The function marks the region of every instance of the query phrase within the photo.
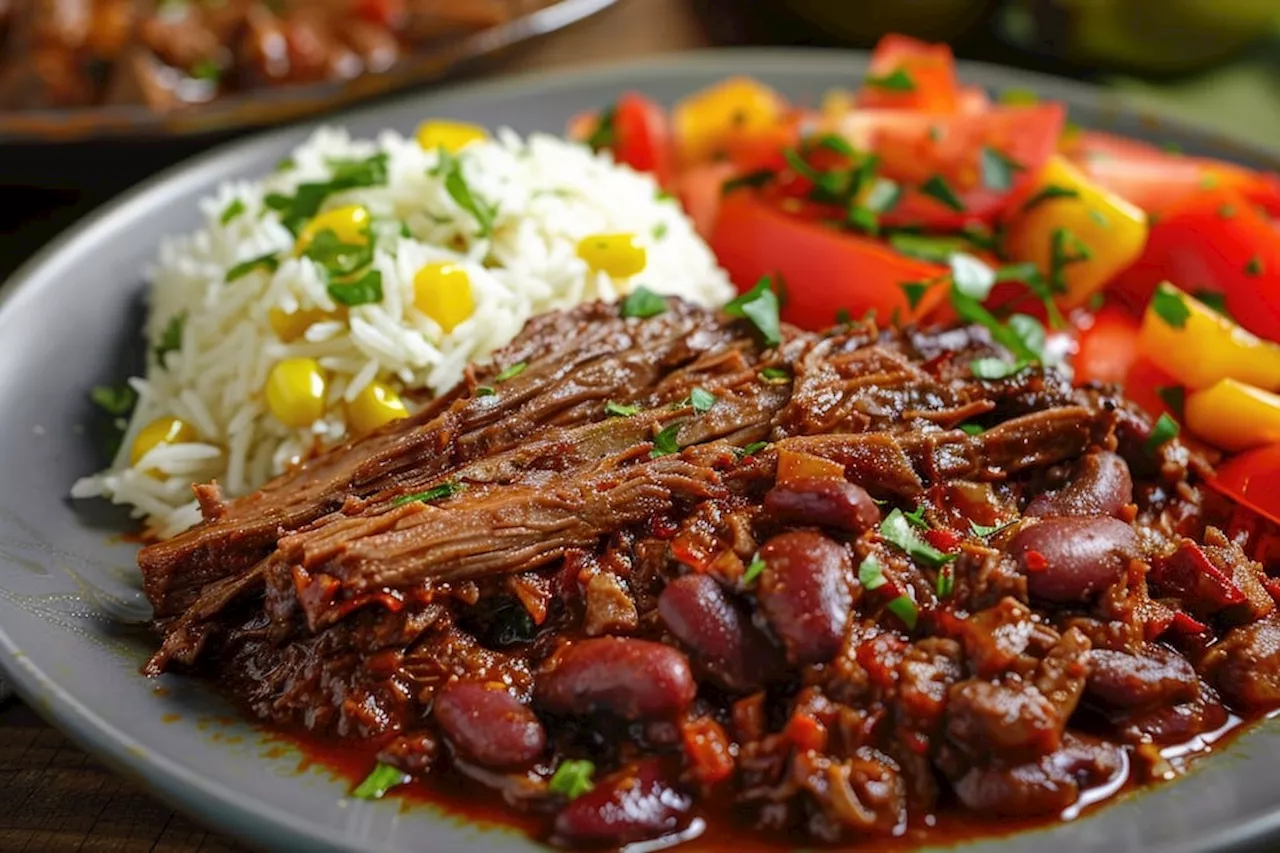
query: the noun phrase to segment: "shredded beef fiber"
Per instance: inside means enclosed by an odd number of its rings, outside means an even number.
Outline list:
[[[817,336],[785,327],[779,347],[762,349],[748,324],[675,301],[652,319],[624,319],[603,303],[538,318],[488,366],[414,416],[311,460],[250,496],[226,501],[213,485],[199,487],[204,522],[138,557],[163,643],[146,668],[208,674],[258,717],[277,725],[368,745],[369,755],[422,779],[466,777],[466,785],[493,788],[510,808],[543,816],[546,838],[566,846],[614,846],[684,830],[697,817],[795,839],[847,843],[903,833],[929,840],[935,814],[1053,818],[1098,786],[1121,788],[1170,775],[1159,748],[1219,733],[1230,719],[1280,706],[1280,627],[1265,566],[1248,557],[1249,535],[1200,490],[1209,465],[1175,440],[1152,448],[1150,421],[1109,387],[1074,388],[1058,373],[1029,367],[1001,380],[975,380],[968,366],[975,357],[1007,357],[980,329],[884,331],[854,323]],[[502,382],[497,374],[521,361],[528,366]]]

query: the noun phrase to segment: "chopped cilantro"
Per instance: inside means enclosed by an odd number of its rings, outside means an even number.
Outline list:
[[[496,375],[494,381],[499,384],[507,381],[523,373],[528,368],[528,363],[524,361],[520,361],[509,366]]]
[[[387,181],[387,153],[381,152],[363,160],[338,159],[328,162],[333,174],[329,181],[299,184],[292,197],[276,193],[266,196],[265,204],[279,213],[281,222],[295,235],[318,213],[324,201],[332,194],[351,189],[382,185]]]
[[[327,285],[326,289],[331,298],[337,303],[351,307],[367,304],[374,304],[379,303],[383,300],[382,277],[381,271],[376,270],[369,270],[354,280],[338,282],[332,282]]]
[[[155,348],[155,356],[158,364],[162,367],[166,366],[166,358],[168,354],[181,349],[183,332],[189,313],[184,309],[170,318],[161,335],[160,340]]]
[[[1181,293],[1168,284],[1160,284],[1157,289],[1150,304],[1151,308],[1161,320],[1171,327],[1180,329],[1185,327],[1191,313],[1184,301]]]
[[[908,596],[904,594],[893,599],[885,607],[901,620],[910,631],[916,627],[918,620],[918,610],[914,601]]]
[[[1030,282],[1036,280],[1040,274],[1037,265],[1032,262],[1022,262],[1003,265],[996,270],[995,282]]]
[[[617,140],[615,121],[616,117],[616,108],[613,104],[601,112],[591,133],[584,141],[592,150],[597,152],[615,145]]]
[[[454,482],[439,485],[422,492],[407,494],[396,498],[393,502],[392,506],[399,506],[414,502],[432,502],[450,497],[465,489],[465,484]]]
[[[974,436],[980,435],[985,432],[985,428],[978,424],[972,423],[962,423],[958,428],[967,435]]]
[[[749,291],[725,305],[724,310],[730,316],[746,318],[757,328],[767,347],[777,347],[781,342],[781,337],[778,299],[772,288],[772,278],[766,275]]]
[[[1161,446],[1176,438],[1179,432],[1179,425],[1166,413],[1162,413],[1156,422],[1149,437],[1144,444],[1144,448],[1149,455],[1154,455]]]
[[[996,281],[996,273],[984,262],[975,256],[962,252],[955,252],[950,256],[948,263],[951,269],[953,284],[961,293],[979,300],[987,299]]]
[[[924,515],[925,509],[924,505],[918,505],[915,509],[909,512],[903,513],[904,518],[913,526],[919,529],[927,530],[931,527]]]
[[[480,237],[491,236],[498,210],[497,204],[490,204],[475,196],[471,191],[462,170],[461,161],[442,146],[439,150],[439,158],[435,173],[443,177],[446,190],[457,205],[472,216],[477,222]]]
[[[1216,291],[1204,290],[1197,290],[1192,295],[1196,299],[1207,307],[1219,314],[1230,319],[1233,319],[1227,307],[1224,293]]]
[[[880,533],[882,537],[902,550],[909,556],[931,567],[936,568],[955,559],[956,555],[945,554],[919,538],[912,528],[912,524],[901,510],[895,508],[880,525]]]
[[[125,383],[118,386],[94,386],[90,392],[90,400],[107,414],[117,417],[125,417],[131,412],[137,401],[136,391],[129,384]]]
[[[1245,267],[1245,275],[1252,277],[1260,277],[1265,271],[1261,256],[1255,255],[1250,258]]]
[[[925,181],[920,187],[920,192],[936,200],[953,211],[964,212],[965,206],[945,179],[940,175],[935,174]]]
[[[678,421],[663,428],[653,439],[653,447],[650,453],[650,458],[655,458],[679,452],[678,434],[682,424]]]
[[[751,456],[763,450],[769,446],[769,442],[765,441],[756,441],[746,445],[736,451],[742,457]]]
[[[1007,378],[1020,372],[1028,366],[1028,362],[1024,360],[1010,362],[1000,358],[988,357],[973,360],[970,365],[972,375],[976,378],[986,380],[997,380]]]
[[[846,157],[856,157],[856,152],[852,145],[844,138],[835,134],[826,133],[821,135],[811,142],[813,146],[823,148]]]
[[[490,386],[477,386],[476,391],[476,397],[487,397],[496,395],[496,389]]]
[[[315,234],[307,244],[302,256],[319,264],[330,278],[339,278],[350,275],[370,264],[373,258],[373,246],[368,239],[358,243],[344,243],[332,229],[324,229]]]
[[[967,241],[959,237],[935,236],[924,235],[907,232],[899,232],[889,235],[888,239],[891,246],[900,253],[913,258],[930,262],[944,264],[948,263],[953,254],[969,247]]]
[[[873,555],[868,555],[860,564],[858,572],[858,580],[865,590],[872,591],[881,587],[888,583],[881,566]]]
[[[891,211],[896,207],[902,196],[903,192],[899,184],[889,179],[876,177],[865,195],[863,201],[863,206],[872,213],[879,214]]]
[[[992,526],[983,525],[970,521],[970,531],[976,538],[986,539],[1008,528],[1017,523],[1016,520]]]
[[[904,282],[899,285],[903,291],[908,303],[908,306],[913,310],[917,308],[932,282],[922,281],[915,282]]]
[[[916,90],[915,82],[908,72],[900,67],[887,74],[878,76],[872,75],[867,76],[865,80],[866,85],[888,91],[908,93]]]
[[[762,169],[734,177],[724,182],[721,187],[721,194],[726,195],[736,190],[748,187],[760,187],[766,184],[774,178],[776,174],[772,169]]]
[[[747,567],[742,579],[743,586],[748,586],[754,583],[766,567],[766,565],[762,558],[758,554],[753,557],[751,562]]]
[[[700,387],[696,387],[691,390],[689,401],[693,411],[697,414],[703,414],[709,411],[715,404],[718,401],[714,394]]]
[[[241,215],[245,210],[245,205],[241,199],[235,199],[224,208],[220,215],[219,220],[220,224],[225,225],[229,223]]]
[[[759,375],[762,380],[768,384],[785,384],[791,380],[791,374],[788,369],[780,367],[766,367],[760,371]]]
[[[371,800],[381,799],[389,790],[408,781],[408,776],[399,769],[389,765],[379,762],[372,771],[352,792],[352,796],[360,799]]]
[[[548,791],[565,797],[572,800],[592,790],[594,786],[592,779],[595,771],[595,765],[590,760],[565,760],[558,767],[548,783]]]
[[[1024,166],[1009,157],[997,149],[985,146],[980,150],[980,168],[983,186],[991,190],[1002,192],[1007,192],[1012,189],[1015,173],[1026,170]]]
[[[656,241],[663,239],[668,232],[669,228],[668,224],[664,222],[658,222],[653,225],[651,229],[651,237]]]
[[[620,404],[614,401],[610,400],[606,402],[604,409],[606,413],[611,416],[622,417],[631,417],[639,413],[641,409],[640,405],[630,404]]]
[[[1022,210],[1026,212],[1046,202],[1056,199],[1079,198],[1079,192],[1074,189],[1051,184],[1045,186],[1022,205]]]
[[[225,276],[225,283],[231,283],[250,274],[256,270],[261,270],[272,274],[279,267],[279,261],[276,253],[272,252],[237,263],[228,270]]]
[[[1068,289],[1065,277],[1067,267],[1090,260],[1093,256],[1092,250],[1077,237],[1069,228],[1057,227],[1051,232],[1050,265],[1048,280],[1050,291],[1056,294],[1066,293]]]
[[[1172,386],[1160,386],[1155,389],[1157,396],[1173,411],[1181,417],[1185,407],[1186,390],[1184,386],[1174,385]]]
[[[951,564],[942,566],[936,578],[936,592],[938,597],[943,599],[948,598],[953,594],[954,588],[954,570]]]
[[[644,286],[638,286],[625,297],[620,308],[620,316],[624,318],[647,318],[663,314],[667,309],[667,303],[665,299]]]

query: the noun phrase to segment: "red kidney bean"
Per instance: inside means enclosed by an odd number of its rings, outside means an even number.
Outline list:
[[[558,652],[538,678],[535,697],[540,704],[554,713],[581,714],[604,710],[630,720],[639,720],[674,716],[691,702],[696,692],[688,660],[679,650],[660,643],[628,638],[604,637],[579,641]]]
[[[559,812],[554,821],[554,840],[571,846],[613,847],[666,835],[680,829],[692,804],[690,797],[672,787],[663,779],[657,761],[649,760],[627,768],[597,783],[594,789],[576,798]]]
[[[1165,647],[1151,646],[1140,655],[1103,649],[1092,649],[1089,653],[1090,670],[1085,689],[1092,699],[1110,708],[1128,709],[1178,705],[1195,699],[1199,692],[1199,679],[1191,664],[1182,656]]]
[[[797,664],[828,662],[839,650],[852,605],[852,598],[847,579],[851,571],[851,562],[845,548],[826,537],[813,531],[793,531],[773,537],[760,549],[759,555],[766,565],[759,579],[758,599],[766,617],[787,651],[788,659]]]
[[[1133,500],[1133,483],[1127,463],[1118,454],[1100,450],[1082,457],[1070,481],[1058,492],[1038,494],[1030,503],[1024,513],[1028,516],[1056,517],[1069,516],[1115,516]]]
[[[1084,601],[1122,577],[1130,560],[1138,556],[1139,549],[1136,535],[1130,526],[1113,518],[1096,516],[1048,518],[1024,527],[1015,534],[1008,546],[1009,553],[1017,559],[1027,578],[1028,590],[1032,596],[1043,600],[1063,603]]]
[[[881,514],[879,509],[867,491],[861,487],[843,480],[808,478],[774,486],[764,497],[764,508],[769,515],[781,521],[821,525],[844,530],[859,531],[866,530],[879,522]]]
[[[449,741],[466,757],[487,767],[508,767],[530,763],[543,752],[546,741],[545,732],[537,717],[501,684],[475,681],[461,681],[448,684],[436,695],[433,712],[436,722]]]
[[[672,580],[658,598],[658,611],[667,629],[695,653],[697,661],[720,686],[734,691],[749,691],[771,679],[781,667],[780,655],[774,645],[739,609],[718,582],[706,575],[692,574]]]

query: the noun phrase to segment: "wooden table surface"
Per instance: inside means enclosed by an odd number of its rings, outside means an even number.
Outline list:
[[[90,758],[17,699],[0,706],[0,853],[213,853],[250,849],[172,810]],[[486,71],[488,75],[515,73],[690,49],[735,39],[731,35],[712,36],[725,30],[713,4],[676,0],[623,0],[617,5],[582,23],[519,49]]]

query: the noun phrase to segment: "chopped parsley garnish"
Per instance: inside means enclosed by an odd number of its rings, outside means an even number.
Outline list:
[[[333,174],[329,181],[299,184],[293,196],[273,194],[266,196],[265,204],[279,213],[281,221],[295,236],[317,214],[324,201],[332,194],[351,189],[382,185],[387,182],[387,154],[382,152],[362,160],[331,160],[329,164]]]
[[[1043,326],[1035,318],[1022,314],[1013,314],[1007,322],[1002,322],[981,304],[981,300],[952,287],[950,294],[950,300],[959,317],[967,322],[981,325],[987,328],[995,341],[1009,349],[1017,358],[1038,361],[1045,363],[1049,360],[1044,348],[1045,336]]]
[[[592,779],[595,771],[595,765],[590,760],[564,760],[548,782],[548,789],[551,793],[558,794],[572,800],[592,790],[594,786]]]
[[[743,586],[748,586],[754,583],[766,568],[766,564],[757,553],[753,558],[751,562],[746,568],[742,580]]]
[[[393,501],[393,506],[399,506],[413,502],[422,502],[426,503],[448,498],[464,490],[465,484],[454,482],[442,484],[422,492],[403,495]]]
[[[219,220],[220,224],[225,225],[229,223],[241,215],[245,210],[245,205],[241,199],[235,199],[226,206],[220,215]]]
[[[330,278],[338,278],[348,276],[369,265],[373,258],[373,247],[368,238],[359,243],[344,243],[332,229],[324,229],[315,234],[307,244],[302,256],[319,264]]]
[[[225,283],[231,283],[257,270],[273,273],[279,267],[279,260],[276,253],[272,252],[236,264],[226,271]]]
[[[1022,210],[1026,212],[1044,203],[1055,199],[1078,198],[1080,192],[1071,188],[1055,185],[1046,185],[1022,205]]]
[[[993,526],[982,525],[970,520],[970,531],[976,538],[986,539],[1016,524],[1016,520]]]
[[[638,286],[625,297],[620,308],[620,316],[624,318],[647,318],[663,314],[667,309],[667,303],[665,299],[644,286]]]
[[[1265,272],[1263,263],[1259,255],[1255,255],[1250,258],[1245,267],[1245,274],[1251,277],[1259,277]]]
[[[614,401],[610,400],[606,402],[604,409],[607,415],[618,417],[631,417],[639,413],[641,409],[640,405],[630,404],[620,404]]]
[[[940,569],[936,578],[936,593],[939,598],[948,598],[954,593],[954,568],[949,564],[944,566]]]
[[[584,141],[594,152],[613,147],[617,140],[615,122],[616,114],[616,108],[613,104],[601,111],[601,112],[591,133]]]
[[[1150,435],[1145,443],[1144,448],[1149,455],[1154,455],[1161,446],[1176,438],[1179,432],[1179,425],[1165,412],[1157,420]]]
[[[908,595],[900,595],[889,602],[885,607],[901,620],[910,631],[916,627],[918,620],[918,610],[914,601]]]
[[[715,404],[718,401],[714,394],[700,387],[696,387],[691,390],[689,401],[693,411],[697,414],[703,414],[709,411]]]
[[[909,308],[913,309],[917,308],[931,284],[931,282],[925,281],[917,281],[915,282],[904,282],[899,285],[903,291],[908,303]]]
[[[901,510],[895,508],[880,525],[880,534],[887,541],[895,545],[911,557],[933,568],[937,568],[955,559],[956,555],[945,554],[922,540],[918,536],[912,528],[912,524]]]
[[[995,271],[995,282],[1030,282],[1036,280],[1040,274],[1037,265],[1033,262],[1022,262],[1003,265]]]
[[[1223,219],[1229,219],[1234,218],[1237,212],[1235,205],[1228,203],[1222,203],[1218,209],[1218,216]]]
[[[1029,89],[1019,88],[1010,88],[1002,91],[998,97],[998,102],[1003,105],[1014,106],[1029,106],[1039,104],[1039,95],[1034,91]]]
[[[978,424],[972,423],[962,423],[958,428],[967,435],[972,436],[980,435],[986,431],[984,427]]]
[[[926,530],[930,529],[930,525],[924,515],[925,509],[924,505],[920,505],[910,512],[903,513],[904,518],[913,526],[920,529]]]
[[[760,371],[759,375],[762,380],[768,384],[784,384],[790,381],[791,377],[791,373],[788,369],[780,367],[766,367]]]
[[[721,187],[721,194],[726,195],[736,190],[748,187],[759,187],[763,186],[773,179],[776,173],[769,169],[762,169],[731,178],[723,183]]]
[[[650,452],[650,458],[655,458],[680,452],[680,447],[678,443],[678,434],[682,425],[679,421],[664,427],[653,439],[653,447]]]
[[[1152,298],[1151,308],[1169,327],[1181,329],[1185,327],[1191,313],[1179,292],[1167,284],[1160,284]]]
[[[379,270],[368,270],[358,278],[350,281],[340,282],[332,282],[327,285],[326,289],[331,298],[337,303],[351,307],[367,304],[376,304],[383,300],[382,275]]]
[[[903,69],[899,68],[887,74],[878,76],[870,75],[865,78],[866,85],[888,91],[908,93],[916,90],[915,82],[908,72]]]
[[[1181,417],[1185,407],[1186,390],[1184,386],[1174,385],[1172,386],[1160,386],[1155,389],[1157,396],[1173,411]]]
[[[892,233],[888,238],[890,244],[896,251],[909,257],[930,262],[944,264],[948,263],[952,255],[967,248],[969,244],[965,239],[958,237],[931,236],[907,232]]]
[[[1025,167],[998,150],[984,145],[980,152],[980,167],[983,186],[989,189],[1001,192],[1006,192],[1012,189],[1015,173],[1021,171],[1025,171]]]
[[[772,278],[766,275],[749,291],[725,305],[724,312],[730,316],[746,318],[753,324],[760,333],[767,347],[777,347],[781,342],[781,336],[779,314],[779,299],[772,289]]]
[[[933,175],[920,186],[920,192],[936,200],[953,211],[964,212],[965,206],[945,179],[940,175]]]
[[[845,139],[837,134],[821,134],[815,139],[811,143],[813,147],[822,148],[847,157],[856,157],[856,152],[852,145]]]
[[[439,159],[435,174],[443,177],[446,190],[457,205],[472,216],[477,222],[480,238],[491,236],[498,209],[497,205],[488,203],[473,194],[462,171],[461,161],[442,146],[439,150]]]
[[[171,317],[161,335],[159,343],[155,346],[155,356],[158,363],[161,367],[165,367],[166,356],[171,352],[181,349],[183,332],[188,315],[188,311],[184,310]]]
[[[668,232],[669,228],[668,224],[664,222],[659,222],[654,224],[651,229],[651,236],[656,241],[663,239]]]
[[[278,162],[275,168],[277,172],[281,172],[281,173],[290,171],[297,167],[293,158],[287,157]]]
[[[130,384],[125,383],[118,386],[94,386],[90,392],[90,400],[107,414],[117,417],[125,417],[131,412],[137,401],[137,393]]]
[[[408,781],[408,776],[399,769],[389,765],[379,762],[372,771],[352,792],[352,796],[360,799],[371,800],[381,799],[388,791]]]
[[[1092,250],[1071,231],[1063,226],[1053,229],[1051,236],[1050,267],[1048,281],[1050,292],[1057,294],[1066,293],[1068,289],[1065,277],[1067,267],[1090,260],[1093,256]]]
[[[858,580],[865,590],[872,591],[881,587],[888,583],[881,566],[873,555],[868,555],[860,564],[858,572]]]
[[[520,361],[509,366],[497,374],[494,381],[497,383],[503,383],[521,374],[527,369],[528,365],[526,361]]]
[[[986,380],[999,380],[1015,375],[1025,369],[1029,365],[1026,360],[1010,362],[1000,358],[988,357],[973,360],[970,364],[971,373],[976,378]]]
[[[873,183],[863,199],[863,205],[865,209],[875,214],[885,213],[893,210],[901,199],[903,192],[899,184],[886,178],[875,178]]]
[[[765,441],[757,441],[746,445],[736,451],[741,457],[751,456],[763,450],[769,446],[769,442]]]
[[[1227,307],[1224,293],[1216,291],[1204,290],[1197,290],[1192,295],[1196,299],[1207,307],[1219,314],[1230,319],[1233,319]]]
[[[490,386],[477,386],[475,393],[477,397],[487,397],[496,395],[496,389]]]

